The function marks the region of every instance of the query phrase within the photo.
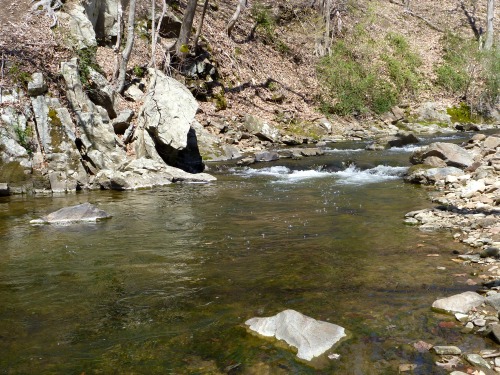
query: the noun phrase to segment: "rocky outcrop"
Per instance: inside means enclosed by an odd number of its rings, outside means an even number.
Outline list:
[[[121,7],[126,10],[129,0],[90,0],[83,3],[85,12],[92,26],[98,40],[105,42],[114,40],[117,36],[121,27],[118,23],[118,2],[121,1]]]
[[[469,167],[474,162],[473,155],[466,150],[456,144],[448,143],[436,142],[423,149],[418,151],[413,154],[410,160],[413,164],[426,164],[426,159],[432,157],[436,157],[444,161],[449,167],[465,168]]]
[[[254,318],[250,319],[245,322],[249,329],[263,336],[270,337],[274,337],[279,340],[283,340],[290,345],[298,349],[297,357],[309,361],[323,354],[339,342],[342,338],[346,337],[346,333],[343,327],[330,323],[313,319],[294,310],[286,310],[274,316],[263,318]]]
[[[96,36],[94,28],[87,15],[84,7],[76,4],[74,4],[63,11],[59,12],[59,21],[69,31],[69,36],[64,36],[62,41],[70,48],[74,48],[81,49],[95,47],[97,46]]]
[[[179,82],[165,75],[159,71],[150,69],[150,86],[142,107],[138,115],[138,133],[145,129],[153,141],[157,152],[167,164],[191,173],[198,173],[204,171],[204,165],[197,144],[197,137],[196,132],[192,127],[195,120],[194,117],[198,107],[196,100],[188,89]]]
[[[70,207],[66,207],[51,213],[39,219],[32,220],[30,224],[67,224],[81,222],[98,222],[113,217],[104,211],[89,203],[84,203],[82,204]]]

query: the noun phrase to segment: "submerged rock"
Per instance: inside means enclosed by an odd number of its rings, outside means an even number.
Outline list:
[[[251,318],[244,323],[249,326],[250,330],[254,331],[261,335],[269,337],[275,337],[279,340],[283,340],[298,349],[297,357],[310,361],[315,357],[320,356],[346,336],[345,329],[337,325],[323,321],[319,321],[304,315],[294,310],[286,310],[274,316],[262,318]]]
[[[485,298],[478,294],[474,292],[470,291],[455,295],[445,298],[436,300],[432,305],[432,308],[437,311],[447,313],[462,313],[467,314],[471,310],[476,307],[480,306],[484,301],[485,303]]]
[[[76,206],[66,207],[51,213],[39,219],[33,220],[29,223],[34,224],[63,224],[79,222],[96,222],[113,217],[111,215],[91,204],[87,202]]]

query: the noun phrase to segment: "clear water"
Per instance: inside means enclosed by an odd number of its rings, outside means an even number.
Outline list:
[[[417,341],[480,348],[486,345],[484,339],[458,334],[460,328],[439,324],[448,318],[430,312],[430,305],[436,298],[472,289],[465,284],[467,270],[450,261],[452,250],[464,250],[446,233],[423,233],[402,224],[405,212],[430,206],[423,189],[403,183],[399,176],[407,166],[408,150],[362,153],[356,144],[333,145],[323,157],[256,165],[251,168],[219,167],[218,182],[207,185],[174,185],[157,190],[132,192],[96,192],[47,198],[12,197],[0,199],[0,373],[5,374],[157,374],[397,374],[399,363],[417,363],[416,374],[445,374],[432,363],[435,359],[428,353],[418,353],[411,345]],[[293,352],[274,342],[248,334],[243,323],[253,316],[269,316],[289,308],[345,327],[352,335],[334,350],[342,356],[337,360],[319,359],[310,364],[297,360]],[[30,226],[29,221],[57,209],[89,201],[115,216],[102,223],[64,226]]]

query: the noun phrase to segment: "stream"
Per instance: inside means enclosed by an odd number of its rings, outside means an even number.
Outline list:
[[[244,167],[211,164],[211,171],[219,180],[211,184],[176,184],[157,189],[131,192],[101,191],[49,197],[12,196],[0,199],[0,374],[398,374],[399,364],[417,364],[413,374],[447,374],[433,363],[438,360],[428,352],[420,353],[412,346],[417,341],[479,349],[486,346],[484,338],[461,334],[453,319],[430,311],[433,300],[476,288],[465,283],[471,270],[451,261],[453,250],[467,250],[452,240],[451,233],[427,233],[403,224],[404,213],[431,206],[425,189],[404,183],[401,176],[409,166],[408,157],[415,146],[366,153],[363,143],[329,143],[324,155],[300,160],[287,159]],[[290,348],[248,333],[243,323],[254,316],[270,316],[291,308],[313,318],[341,325],[349,331],[350,337],[333,350],[341,356],[336,360],[321,358],[310,364],[297,359]],[[62,226],[32,226],[28,222],[57,209],[89,201],[114,216],[100,223]],[[456,134],[438,140],[461,141]]]

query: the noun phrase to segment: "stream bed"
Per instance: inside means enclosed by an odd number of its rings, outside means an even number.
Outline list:
[[[211,170],[219,180],[211,184],[172,185],[159,189],[131,192],[101,191],[49,197],[0,197],[0,374],[310,374],[397,374],[399,364],[417,364],[414,374],[447,374],[433,363],[436,359],[429,353],[419,353],[412,345],[418,341],[479,349],[486,345],[483,338],[462,334],[451,318],[431,312],[430,307],[435,299],[477,288],[466,284],[468,269],[451,261],[452,250],[465,251],[463,246],[453,241],[450,233],[426,233],[402,223],[406,212],[431,206],[425,189],[402,182],[401,176],[409,165],[410,148],[365,152],[361,143],[329,144],[324,155],[297,161],[288,159],[244,167],[212,165]],[[336,360],[321,358],[310,364],[297,360],[292,350],[273,341],[256,337],[247,332],[243,323],[254,316],[270,316],[291,308],[314,318],[342,325],[351,335],[333,351],[341,356]],[[114,216],[100,223],[63,226],[32,226],[28,222],[57,209],[89,201]]]

